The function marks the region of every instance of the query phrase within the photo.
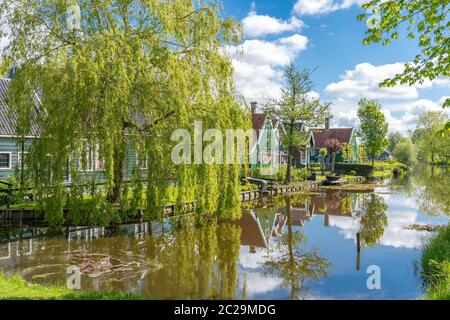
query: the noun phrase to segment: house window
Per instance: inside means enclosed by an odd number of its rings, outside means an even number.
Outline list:
[[[94,154],[92,149],[90,148],[88,148],[86,152],[86,164],[82,163],[82,170],[85,171],[94,171],[95,166],[94,159]]]
[[[104,159],[102,159],[99,153],[99,145],[97,144],[94,148],[89,146],[86,147],[86,164],[84,165],[81,160],[81,170],[84,171],[102,171],[106,168],[105,167]]]
[[[266,151],[270,151],[271,149],[271,130],[270,128],[266,128]]]
[[[95,170],[100,171],[104,171],[105,169],[105,164],[104,159],[100,156],[99,152],[99,148],[97,147],[94,153],[95,165]]]
[[[138,156],[136,160],[137,160],[136,165],[137,163],[138,168],[145,170],[148,169],[148,165],[147,156],[138,157],[140,156]]]
[[[0,153],[0,169],[11,169],[11,153],[9,152],[2,152],[4,153]]]
[[[66,160],[66,161],[63,167],[63,181],[66,182],[70,182],[70,167],[69,160]]]

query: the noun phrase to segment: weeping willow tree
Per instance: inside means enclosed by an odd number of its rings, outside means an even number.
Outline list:
[[[141,205],[146,207],[148,217],[154,218],[161,215],[161,207],[169,186],[176,184],[179,204],[192,199],[198,200],[200,212],[220,212],[224,217],[238,218],[240,164],[173,164],[170,156],[172,148],[171,134],[175,128],[185,128],[192,134],[192,121],[202,121],[204,127],[220,129],[246,128],[248,120],[236,100],[233,85],[233,70],[229,59],[221,54],[221,47],[227,44],[236,44],[240,39],[240,27],[232,20],[222,18],[221,4],[215,1],[159,0],[138,1],[128,0],[18,0],[13,2],[3,1],[0,5],[0,29],[8,31],[10,43],[2,52],[2,69],[16,65],[16,72],[10,84],[8,103],[17,117],[17,136],[25,138],[33,125],[39,126],[40,138],[34,141],[28,151],[27,166],[37,198],[49,221],[58,224],[63,222],[64,207],[79,208],[90,202],[89,212],[97,212],[99,222],[111,220],[112,208],[120,207],[122,213]],[[135,164],[129,169],[129,157],[134,151],[140,163],[146,162],[146,168]],[[63,181],[69,172],[74,188],[64,188]],[[100,179],[104,181],[103,187],[94,182]],[[79,170],[92,170],[97,173],[86,173]],[[85,201],[88,191],[91,201]]]

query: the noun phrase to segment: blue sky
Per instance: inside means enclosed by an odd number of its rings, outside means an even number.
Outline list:
[[[412,60],[419,51],[416,42],[402,38],[387,47],[377,44],[363,46],[362,41],[367,27],[365,23],[356,20],[357,15],[364,12],[359,6],[364,0],[287,0],[280,1],[258,0],[223,0],[225,14],[242,22],[244,28],[245,38],[240,48],[228,48],[234,64],[237,90],[249,101],[256,101],[263,103],[278,96],[282,81],[281,73],[283,64],[294,61],[299,68],[317,68],[313,75],[315,95],[319,95],[322,100],[333,102],[334,126],[352,126],[357,124],[356,119],[357,100],[364,97],[379,99],[391,128],[405,133],[414,129],[418,116],[426,110],[441,110],[440,103],[443,97],[450,96],[450,79],[441,79],[419,86],[381,89],[376,85],[383,79],[401,71],[404,63]]]

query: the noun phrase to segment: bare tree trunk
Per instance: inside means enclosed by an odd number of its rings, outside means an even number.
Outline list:
[[[125,136],[123,136],[121,143],[115,145],[114,150],[114,177],[113,181],[114,185],[108,197],[109,202],[114,203],[118,203],[122,201],[123,196],[123,192],[125,172],[125,159],[126,153]]]
[[[293,245],[293,239],[292,216],[291,212],[292,212],[291,200],[288,196],[286,199],[287,227],[288,230],[287,235],[287,240],[289,256],[289,263],[294,266],[295,262],[294,252]],[[298,296],[298,290],[295,279],[291,282],[290,299],[293,300]]]
[[[20,187],[23,188],[24,184],[24,154],[25,144],[24,139],[22,136],[21,145],[21,155],[20,174]]]
[[[287,165],[287,169],[286,173],[285,182],[287,184],[291,182],[291,174],[292,156],[292,148],[290,147],[288,147]]]
[[[331,172],[331,175],[334,175],[335,171],[335,162],[336,154],[334,151],[332,154]]]

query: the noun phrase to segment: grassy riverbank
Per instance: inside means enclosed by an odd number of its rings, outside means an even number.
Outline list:
[[[421,261],[420,270],[422,279],[427,289],[427,291],[424,298],[431,300],[450,300],[450,224],[447,227],[442,229],[428,241],[423,250]]]
[[[65,287],[53,286],[44,286],[25,283],[20,276],[6,276],[4,273],[0,272],[0,300],[137,300],[141,298],[138,296],[129,294],[109,293],[85,292],[75,292]]]

